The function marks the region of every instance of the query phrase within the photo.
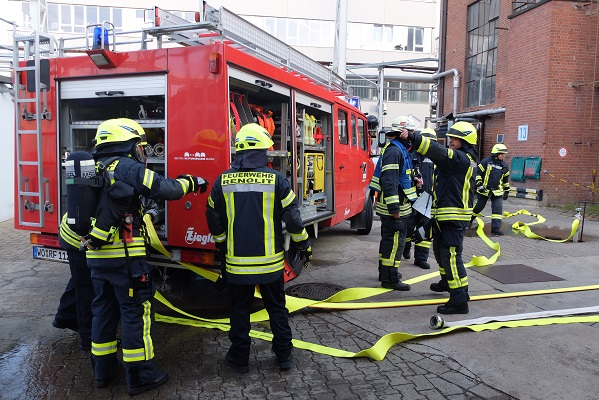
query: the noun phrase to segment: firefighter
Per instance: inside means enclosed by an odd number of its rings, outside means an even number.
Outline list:
[[[208,198],[206,213],[209,228],[221,253],[225,255],[225,268],[231,296],[230,330],[229,335],[231,345],[225,357],[228,364],[238,373],[249,372],[250,336],[250,316],[255,288],[259,286],[261,296],[269,316],[273,335],[272,350],[276,357],[276,363],[281,371],[292,367],[292,334],[288,321],[284,289],[284,241],[282,220],[306,268],[312,257],[311,243],[301,220],[297,201],[288,181],[283,175],[267,166],[267,150],[274,145],[268,132],[257,123],[245,124],[236,135],[235,144],[237,156],[230,169],[222,173],[217,179]]]
[[[431,242],[425,238],[420,238],[416,241],[415,232],[416,228],[423,225],[426,221],[423,220],[424,217],[414,210],[408,221],[408,225],[406,243],[403,252],[403,258],[410,259],[411,245],[414,241],[414,265],[424,269],[431,269],[428,260]],[[428,158],[416,152],[413,148],[411,152],[414,169],[418,171],[417,175],[421,178],[423,182],[422,187],[417,190],[417,194],[425,192],[432,196],[433,191],[433,179],[435,167],[433,162]],[[419,134],[437,142],[437,136],[435,130],[431,128],[424,128]]]
[[[92,304],[92,361],[97,387],[106,387],[116,376],[118,369],[116,332],[120,314],[122,349],[129,395],[136,395],[164,384],[168,378],[168,373],[156,369],[154,362],[154,349],[152,339],[152,330],[154,322],[153,298],[155,289],[150,273],[152,267],[146,262],[146,236],[142,216],[140,196],[156,199],[171,200],[180,199],[186,194],[206,191],[208,182],[202,178],[189,175],[181,175],[176,179],[166,178],[147,168],[144,150],[145,134],[142,127],[134,121],[127,119],[110,119],[100,124],[93,142],[95,146],[92,150],[97,170],[105,169],[104,176],[110,183],[101,193],[90,233],[85,238],[88,249],[86,253],[96,296]]]
[[[480,216],[489,198],[491,199],[492,214],[491,231],[492,235],[501,236],[505,234],[501,231],[503,201],[508,199],[510,189],[509,178],[509,168],[504,159],[508,153],[508,149],[504,144],[498,143],[493,146],[490,157],[485,158],[478,164],[478,172],[476,177],[477,193],[477,200],[470,223],[470,226],[476,216]]]
[[[407,221],[412,212],[412,204],[417,198],[415,182],[420,186],[423,181],[413,175],[411,159],[406,147],[409,143],[400,139],[400,133],[406,129],[412,131],[416,128],[407,117],[400,116],[394,119],[391,130],[385,132],[386,137],[390,140],[381,152],[370,186],[371,191],[379,194],[375,209],[381,220],[381,239],[379,247],[379,279],[383,288],[404,291],[410,290],[410,285],[402,282],[399,267],[401,260],[401,252],[404,248],[407,231]]]
[[[82,351],[91,351],[91,338],[92,318],[91,305],[94,298],[94,292],[90,274],[90,270],[87,265],[86,256],[85,252],[80,249],[80,235],[73,231],[67,223],[68,216],[65,212],[61,221],[59,231],[59,241],[61,246],[67,253],[71,277],[64,292],[61,297],[56,315],[52,323],[53,326],[60,329],[70,329],[80,334],[80,347]]]
[[[463,120],[452,125],[446,135],[449,140],[449,148],[417,133],[402,132],[401,137],[412,142],[417,152],[430,158],[436,165],[436,171],[433,204],[431,213],[433,217],[433,251],[440,270],[441,280],[430,285],[430,289],[435,292],[449,291],[450,297],[447,303],[438,307],[437,312],[441,314],[465,314],[469,313],[468,277],[462,258],[464,232],[471,218],[475,189],[475,173],[478,157],[475,147],[477,139],[477,131],[473,125]]]

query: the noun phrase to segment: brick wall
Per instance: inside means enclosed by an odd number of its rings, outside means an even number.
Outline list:
[[[446,69],[457,68],[461,77],[457,113],[501,107],[507,108],[505,114],[486,116],[483,121],[481,158],[488,155],[499,133],[503,133],[511,156],[542,156],[542,173],[539,181],[527,179],[525,183],[517,182],[513,186],[543,189],[545,203],[562,204],[578,200],[592,200],[591,190],[583,187],[592,185],[593,171],[599,167],[599,96],[591,83],[599,80],[599,58],[597,52],[597,15],[587,16],[578,3],[567,1],[551,1],[511,18],[512,1],[501,0],[498,28],[498,47],[495,103],[471,109],[465,109],[465,63],[467,44],[466,24],[468,2],[461,0],[449,0],[446,57]],[[444,85],[444,115],[453,109],[453,84],[449,78]],[[528,125],[528,141],[517,141],[517,135],[519,125]],[[559,151],[566,148],[566,157],[560,157]]]

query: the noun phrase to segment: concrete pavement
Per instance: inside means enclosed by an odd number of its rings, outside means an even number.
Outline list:
[[[393,346],[383,361],[337,358],[296,348],[294,367],[288,372],[278,372],[268,342],[253,340],[249,374],[239,375],[225,365],[224,358],[229,343],[226,332],[157,323],[154,339],[158,364],[172,375],[169,384],[138,397],[152,399],[509,399],[597,399],[599,371],[595,361],[599,358],[599,324],[580,324],[504,329],[482,332],[463,331],[430,338],[421,338]],[[0,276],[3,280],[0,295],[0,399],[128,398],[123,373],[114,386],[100,389],[94,387],[88,354],[79,351],[77,334],[52,328],[50,323],[69,275],[67,265],[31,259],[28,233],[14,230],[11,221],[0,222]],[[523,264],[564,278],[560,281],[505,285],[469,269],[470,295],[599,284],[599,258],[597,254],[599,222],[585,221],[583,243],[554,243],[529,239],[511,234],[494,239],[501,244],[501,255],[497,264]],[[431,332],[427,322],[437,306],[428,306],[339,311],[302,310],[293,314],[290,320],[295,338],[355,352],[370,347],[384,334],[398,331],[417,334]],[[315,282],[326,282],[348,287],[379,287],[376,269],[380,225],[377,220],[370,236],[358,236],[345,224],[323,231],[313,243],[315,257],[313,266],[287,285]],[[469,316],[447,316],[448,322],[470,318],[599,305],[597,291],[588,291],[471,302]],[[504,207],[509,211],[526,208],[547,218],[547,223],[534,230],[557,236],[569,231],[573,213],[563,214],[551,209],[513,204],[511,198]],[[390,292],[363,301],[441,298],[428,290],[431,280],[413,285],[409,292]],[[465,242],[464,259],[473,254],[490,256],[493,252],[469,232]],[[414,266],[411,259],[402,261],[401,270],[406,280],[428,272]],[[504,222],[504,231],[514,220],[533,221],[531,217],[520,216]],[[269,331],[268,323],[256,323],[253,329]],[[215,292],[211,303],[216,304],[220,295]],[[437,264],[431,258],[432,272]]]

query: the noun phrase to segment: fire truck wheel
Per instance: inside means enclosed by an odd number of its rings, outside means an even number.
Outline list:
[[[295,246],[293,242],[290,242],[289,250],[285,252],[285,257],[288,263],[291,267],[296,276],[300,275],[304,267],[304,263],[300,255],[298,250]]]
[[[366,214],[365,215],[365,227],[363,228],[358,228],[357,231],[359,235],[368,235],[371,231],[373,223],[373,218],[374,218],[372,198],[369,197],[365,206],[365,209],[361,212]]]

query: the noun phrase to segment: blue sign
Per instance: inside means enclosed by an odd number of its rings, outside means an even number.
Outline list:
[[[348,103],[359,109],[360,109],[360,101],[359,97],[351,97],[347,99]]]

